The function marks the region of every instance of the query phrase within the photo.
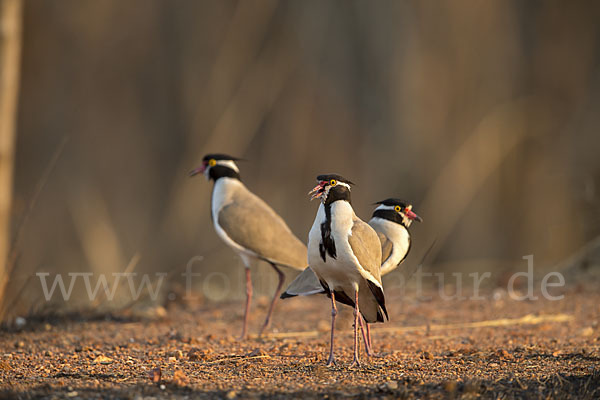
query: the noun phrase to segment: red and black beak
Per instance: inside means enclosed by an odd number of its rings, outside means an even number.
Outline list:
[[[203,163],[201,166],[189,172],[189,176],[192,177],[198,174],[202,174],[205,172],[207,165],[206,163]]]
[[[406,209],[405,207],[404,213],[408,219],[409,218],[411,220],[415,220],[419,222],[422,222],[422,218],[412,211],[411,208],[407,207]]]
[[[311,190],[308,194],[311,195],[311,200],[321,197],[325,191],[325,188],[328,182],[326,181],[320,181],[318,185]]]

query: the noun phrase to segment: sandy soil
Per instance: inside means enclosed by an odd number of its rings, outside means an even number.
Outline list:
[[[0,334],[0,398],[230,398],[335,398],[339,397],[446,398],[600,398],[600,293],[572,289],[559,301],[514,301],[502,295],[479,301],[443,301],[436,296],[427,301],[407,300],[389,307],[391,322],[373,326],[373,343],[376,356],[368,359],[363,356],[361,367],[351,368],[351,309],[342,310],[336,342],[337,367],[325,367],[329,338],[329,302],[324,296],[280,301],[275,313],[272,333],[263,339],[254,338],[241,342],[234,339],[241,329],[242,303],[210,305],[192,308],[174,304],[156,311],[157,318],[139,319],[126,315],[85,319],[80,315],[29,322],[22,331],[3,330]],[[251,328],[256,333],[264,317],[267,299],[258,299],[252,313]]]

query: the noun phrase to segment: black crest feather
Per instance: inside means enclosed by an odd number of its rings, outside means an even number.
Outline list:
[[[238,161],[244,161],[246,160],[240,158],[221,153],[210,153],[212,154],[208,154],[203,157],[203,161],[207,161],[211,159],[213,159],[219,161],[225,160]]]
[[[319,181],[329,181],[333,179],[337,180],[338,182],[342,182],[350,185],[354,185],[354,183],[338,174],[321,174],[323,175],[318,175],[316,179]]]

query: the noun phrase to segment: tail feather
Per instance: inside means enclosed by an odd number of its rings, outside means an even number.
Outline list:
[[[361,291],[363,300],[360,303],[360,311],[364,318],[368,322],[385,322],[388,317],[383,290],[378,285],[366,279],[368,290],[361,284],[362,288]],[[280,297],[282,299],[299,296],[306,296],[314,294],[325,294],[331,299],[330,289],[326,282],[320,280],[309,266],[287,287]],[[354,308],[355,304],[354,299],[343,291],[337,290],[334,293],[336,301],[340,303]],[[371,293],[373,297],[370,297]]]
[[[366,281],[371,292],[374,296],[379,306],[385,315],[386,319],[389,320],[389,318],[386,307],[384,294],[382,288],[371,281],[367,279]],[[381,316],[381,321],[379,321],[379,314],[378,316],[378,322],[385,322]]]
[[[298,296],[306,296],[314,294],[325,293],[324,287],[310,267],[306,267],[303,272],[299,274],[285,290],[280,297],[282,299]]]

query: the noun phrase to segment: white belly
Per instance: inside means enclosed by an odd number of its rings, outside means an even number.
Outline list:
[[[234,193],[237,190],[247,190],[243,184],[239,180],[226,177],[224,177],[217,180],[214,185],[211,202],[211,209],[213,224],[218,236],[241,257],[246,267],[250,267],[251,262],[256,258],[256,254],[253,252],[241,246],[231,239],[218,223],[218,215],[220,210],[231,202],[233,201]]]
[[[308,247],[308,261],[309,265],[318,276],[325,281],[331,290],[342,290],[347,293],[351,293],[356,290],[362,277],[356,264],[356,259],[353,254],[348,241],[348,237],[352,229],[354,213],[350,204],[345,201],[337,201],[332,204],[331,209],[332,218],[331,227],[331,232],[335,245],[337,258],[333,259],[327,252],[324,261],[320,254],[319,247],[321,240],[321,224],[326,220],[324,204],[320,204],[315,220],[309,234]]]

